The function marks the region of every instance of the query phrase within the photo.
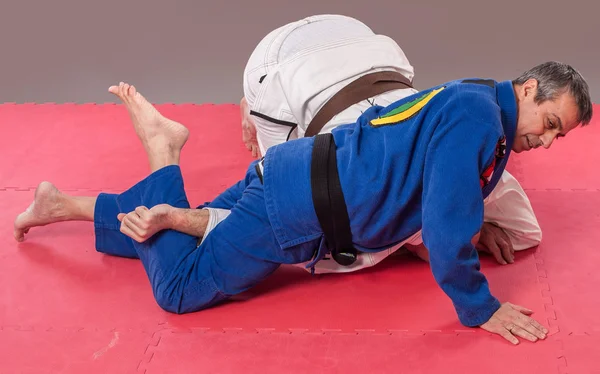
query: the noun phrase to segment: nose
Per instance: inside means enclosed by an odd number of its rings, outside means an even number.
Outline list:
[[[545,149],[549,149],[551,146],[555,138],[555,135],[546,133],[539,138],[542,144],[541,144]]]

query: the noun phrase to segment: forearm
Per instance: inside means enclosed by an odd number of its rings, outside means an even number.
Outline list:
[[[450,122],[448,132],[441,132],[439,142],[432,142],[429,147],[423,177],[422,222],[423,243],[429,250],[430,266],[435,280],[452,301],[461,323],[466,326],[478,326],[486,322],[500,307],[499,301],[491,294],[487,280],[480,270],[479,258],[472,241],[483,225],[484,209],[481,190],[486,173],[494,164],[495,156],[494,151],[498,137],[491,131],[487,134],[484,126],[466,121],[453,127]],[[463,141],[467,132],[472,139],[479,139],[481,143]],[[472,155],[481,155],[479,160]]]
[[[185,209],[172,207],[169,213],[168,226],[167,228],[197,237],[202,237],[205,233],[209,218],[209,212],[205,209]]]

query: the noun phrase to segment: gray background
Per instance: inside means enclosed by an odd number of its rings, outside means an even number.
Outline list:
[[[393,37],[405,51],[416,70],[416,86],[420,89],[452,79],[475,76],[492,77],[499,80],[512,78],[533,65],[548,60],[558,60],[570,63],[582,72],[590,84],[594,101],[600,102],[600,73],[597,68],[600,52],[598,45],[600,27],[595,22],[600,12],[600,7],[591,0],[550,1],[510,0],[487,1],[483,0],[403,0],[395,1],[365,0],[357,1],[309,0],[290,2],[272,0],[232,1],[174,0],[170,1],[84,0],[21,1],[3,1],[0,11],[0,102],[115,102],[106,90],[109,85],[120,80],[134,82],[152,102],[238,103],[242,94],[241,77],[246,60],[257,42],[269,31],[281,25],[313,14],[336,13],[356,17],[370,26],[374,31]]]

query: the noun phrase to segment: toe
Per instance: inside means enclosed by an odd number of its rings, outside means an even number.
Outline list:
[[[18,242],[22,242],[24,239],[24,234],[21,230],[15,229],[13,234],[16,241]]]
[[[129,93],[130,85],[126,83],[123,85],[122,94],[125,99],[129,99],[130,97]]]

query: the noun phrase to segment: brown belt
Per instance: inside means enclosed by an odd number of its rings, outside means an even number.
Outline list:
[[[310,137],[318,134],[327,122],[342,111],[359,102],[383,93],[398,89],[413,88],[412,83],[403,75],[397,72],[391,71],[383,71],[365,75],[347,85],[335,94],[316,114],[307,128],[305,133],[305,137]]]

